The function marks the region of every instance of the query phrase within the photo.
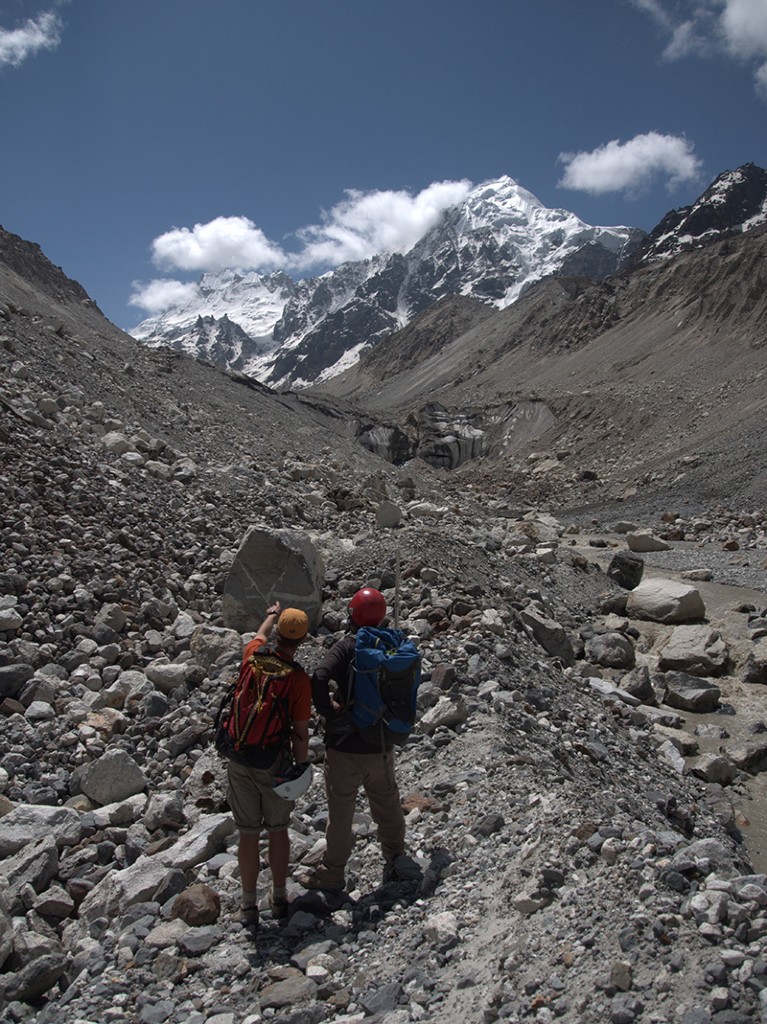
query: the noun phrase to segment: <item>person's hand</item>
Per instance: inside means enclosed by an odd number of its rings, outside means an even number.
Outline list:
[[[266,617],[275,616],[279,616],[281,609],[280,601],[276,601],[266,609]]]

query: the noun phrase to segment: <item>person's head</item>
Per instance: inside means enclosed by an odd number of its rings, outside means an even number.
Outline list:
[[[299,646],[307,634],[309,625],[306,613],[299,609],[293,608],[286,608],[280,613],[276,627],[278,641],[283,647],[294,648]]]
[[[378,627],[386,616],[387,612],[386,600],[381,592],[371,587],[364,587],[356,592],[351,599],[347,608],[352,624],[355,628],[365,626]]]

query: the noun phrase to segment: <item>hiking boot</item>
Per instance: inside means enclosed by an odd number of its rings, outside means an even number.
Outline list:
[[[403,853],[391,860],[386,862],[383,872],[383,883],[397,882],[420,881],[424,875],[421,866],[411,857]]]
[[[286,896],[275,896],[270,890],[269,897],[269,905],[273,918],[278,919],[287,919],[289,911],[289,903]]]
[[[250,928],[254,929],[258,927],[259,921],[259,911],[256,905],[248,907],[240,907],[233,916],[233,920],[244,927]]]
[[[329,873],[327,869],[320,865],[315,868],[310,869],[294,876],[294,879],[302,886],[307,889],[330,891],[343,891],[345,883],[343,878],[339,879]]]

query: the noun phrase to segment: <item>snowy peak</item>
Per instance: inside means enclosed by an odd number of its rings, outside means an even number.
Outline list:
[[[150,346],[165,345],[225,367],[240,369],[264,351],[274,349],[272,334],[275,324],[296,288],[294,282],[283,272],[263,276],[254,272],[244,273],[233,270],[225,270],[220,272],[203,274],[190,298],[142,321],[131,333],[134,337]]]
[[[296,283],[282,273],[266,276],[228,271],[203,276],[190,299],[144,322],[132,333],[148,345],[167,345],[255,376],[273,385],[302,385],[317,382],[341,372],[380,340],[408,323],[413,317],[447,295],[466,295],[500,308],[512,303],[530,284],[552,274],[571,273],[602,277],[616,270],[627,253],[635,248],[643,233],[628,227],[591,227],[568,211],[548,208],[509,176],[477,185],[462,202],[445,211],[439,222],[406,253],[384,253]]]
[[[635,254],[632,262],[648,262],[672,256],[689,249],[696,248],[729,234],[744,232],[767,222],[767,171],[751,162],[733,171],[723,171],[693,204],[669,212],[647,237]]]
[[[525,288],[544,277],[562,272],[567,262],[580,252],[591,252],[592,259],[582,258],[580,272],[600,277],[617,269],[623,256],[634,247],[643,236],[643,232],[627,227],[591,227],[569,211],[547,208],[535,196],[507,176],[484,184],[471,192],[464,202],[446,213],[441,223],[432,229],[406,256],[411,268],[404,290],[409,312],[418,312],[446,294],[460,294],[475,297],[501,308],[516,300]]]

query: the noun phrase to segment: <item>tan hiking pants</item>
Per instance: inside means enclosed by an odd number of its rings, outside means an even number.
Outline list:
[[[328,805],[328,822],[326,832],[327,847],[323,859],[323,865],[333,880],[343,881],[345,868],[353,847],[353,821],[357,794],[361,784],[368,799],[371,815],[377,826],[377,834],[385,861],[390,861],[404,852],[405,822],[394,771],[394,751],[385,753],[347,753],[327,748],[324,766],[324,774]]]

